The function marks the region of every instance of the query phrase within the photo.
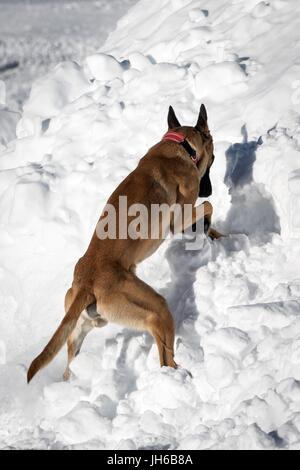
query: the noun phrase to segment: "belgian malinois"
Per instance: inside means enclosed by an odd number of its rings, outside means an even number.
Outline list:
[[[140,330],[149,332],[154,338],[157,344],[161,366],[177,367],[174,358],[174,322],[165,299],[135,275],[135,266],[154,253],[163,241],[164,237],[144,239],[119,238],[113,239],[99,239],[96,229],[86,252],[76,265],[72,287],[67,291],[65,299],[65,316],[55,333],[40,355],[35,358],[29,369],[27,378],[29,383],[37,372],[51,361],[67,341],[68,349],[68,365],[63,377],[67,380],[70,374],[69,364],[79,352],[86,334],[94,327],[103,327],[109,322],[113,322]],[[186,204],[192,205],[191,219],[180,227],[181,232],[201,220],[205,220],[205,230],[211,238],[219,238],[220,234],[209,226],[213,210],[210,202],[204,202],[199,216],[195,203],[198,197],[209,197],[212,191],[209,172],[214,159],[213,148],[213,140],[209,131],[205,106],[201,105],[196,127],[181,126],[172,107],[168,108],[168,131],[160,142],[153,146],[139,162],[137,168],[118,186],[107,202],[113,205],[118,216],[119,208],[119,196],[127,196],[128,204],[143,203],[148,209],[153,204],[167,204],[171,206],[176,203],[182,206]],[[170,224],[170,231],[174,233],[174,219]]]

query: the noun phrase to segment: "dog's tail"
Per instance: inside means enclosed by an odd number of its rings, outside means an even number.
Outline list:
[[[72,303],[60,325],[49,342],[44,349],[34,360],[31,364],[27,374],[27,382],[29,383],[39,370],[47,366],[58,353],[63,346],[74,329],[80,315],[85,308],[92,303],[94,299],[93,296],[85,291],[79,291],[76,295]]]

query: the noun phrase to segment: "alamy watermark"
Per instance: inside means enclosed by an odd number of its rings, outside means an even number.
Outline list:
[[[96,228],[96,233],[99,239],[103,240],[107,239],[156,240],[163,240],[174,236],[185,239],[187,250],[195,250],[200,249],[203,242],[203,236],[205,225],[205,214],[205,208],[210,203],[205,203],[198,206],[187,204],[182,205],[177,203],[170,205],[166,203],[160,204],[151,204],[147,205],[140,203],[128,204],[127,196],[119,196],[117,204],[113,204],[107,203]],[[197,230],[194,232],[191,227],[196,223]]]

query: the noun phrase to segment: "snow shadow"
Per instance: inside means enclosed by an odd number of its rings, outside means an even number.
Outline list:
[[[229,189],[232,204],[225,221],[221,228],[226,233],[234,234],[241,233],[248,235],[255,243],[265,243],[269,241],[274,233],[280,233],[280,221],[275,209],[275,205],[271,194],[267,193],[264,185],[255,183],[253,177],[253,169],[256,158],[256,152],[259,146],[263,144],[261,136],[258,140],[249,141],[246,126],[243,126],[241,130],[242,138],[242,143],[235,143],[228,148],[225,154],[227,166],[225,175],[224,182]]]
[[[199,314],[195,299],[194,286],[197,271],[211,260],[211,251],[210,242],[204,239],[203,249],[195,251],[186,251],[186,240],[175,240],[170,243],[166,253],[166,257],[170,267],[172,280],[166,287],[162,293],[165,297],[167,301],[174,318],[177,328],[183,325],[184,321],[188,319],[192,321],[196,320]]]
[[[235,252],[248,250],[248,238],[242,234],[230,236],[219,240],[213,241],[202,235],[200,237],[199,249],[191,251],[186,249],[186,240],[173,240],[170,244],[166,252],[166,258],[169,264],[171,273],[171,281],[160,292],[166,299],[175,321],[176,331],[186,338],[190,346],[198,345],[201,339],[195,329],[194,325],[200,314],[206,322],[207,319],[213,327],[215,320],[209,314],[209,310],[199,311],[197,305],[194,287],[198,270],[215,261],[221,253],[229,257]],[[255,289],[254,283],[252,288]]]
[[[227,166],[224,182],[230,188],[242,187],[253,182],[253,167],[256,160],[256,151],[259,145],[262,145],[262,140],[261,136],[257,141],[248,141],[248,134],[245,124],[241,129],[241,133],[243,139],[242,143],[235,143],[228,148],[225,154]]]

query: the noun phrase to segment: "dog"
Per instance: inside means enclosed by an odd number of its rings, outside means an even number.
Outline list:
[[[66,381],[70,375],[70,363],[79,352],[85,337],[94,327],[102,327],[111,322],[150,333],[156,342],[161,366],[177,367],[174,358],[174,343],[175,333],[174,322],[165,299],[151,287],[137,277],[135,270],[137,265],[156,251],[164,239],[160,226],[160,236],[154,239],[130,238],[100,239],[95,231],[85,254],[80,258],[75,267],[72,286],[67,292],[65,298],[65,316],[55,333],[40,355],[35,358],[29,367],[27,378],[28,384],[38,371],[50,363],[66,342],[68,349],[68,362],[64,377]],[[118,216],[120,210],[119,196],[127,196],[128,204],[143,203],[148,209],[153,204],[181,205],[192,205],[191,218],[175,229],[174,216],[170,223],[169,231],[176,233],[196,224],[203,219],[206,233],[213,239],[218,238],[222,235],[210,227],[213,207],[207,200],[201,206],[201,211],[196,211],[200,206],[194,207],[198,197],[209,197],[212,192],[210,177],[210,169],[214,159],[213,139],[209,131],[205,106],[202,103],[196,126],[181,126],[171,105],[168,114],[168,131],[160,142],[153,146],[139,162],[137,168],[125,178],[110,197],[107,203],[114,207]],[[100,223],[105,216],[105,209],[99,220]]]

